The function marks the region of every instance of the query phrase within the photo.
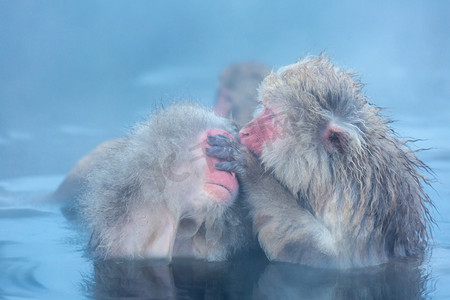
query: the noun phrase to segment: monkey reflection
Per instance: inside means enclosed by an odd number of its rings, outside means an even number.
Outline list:
[[[294,264],[276,263],[268,265],[255,287],[253,298],[258,299],[370,299],[427,299],[427,288],[428,274],[420,266],[420,261],[413,259],[405,259],[403,260],[396,260],[384,265],[368,267],[359,269],[337,270],[322,269],[303,267]]]
[[[262,113],[241,129],[239,138],[242,145],[224,136],[209,137],[209,143],[215,147],[208,149],[210,155],[227,161],[217,164],[219,170],[235,172],[238,176],[241,187],[247,194],[246,201],[250,207],[255,235],[270,260],[299,263],[312,266],[346,268],[382,264],[395,257],[422,256],[427,246],[431,219],[428,209],[431,201],[422,186],[429,182],[420,172],[428,169],[403,142],[399,140],[378,109],[369,103],[361,90],[362,84],[355,80],[353,74],[336,67],[325,57],[321,56],[300,61],[266,77],[259,89],[259,99],[264,107]]]
[[[254,112],[257,107],[257,88],[264,78],[268,75],[270,70],[262,64],[254,62],[246,62],[233,64],[225,68],[220,75],[218,96],[215,103],[214,110],[217,115],[233,119],[236,124],[241,127],[252,119]]]
[[[71,206],[71,210],[79,214],[84,222],[93,231],[90,244],[95,254],[104,258],[118,257],[135,258],[155,258],[190,257],[217,261],[224,260],[233,253],[243,248],[249,243],[250,237],[249,227],[245,223],[246,215],[237,198],[239,186],[234,173],[218,171],[213,167],[218,160],[204,155],[207,135],[221,134],[232,138],[233,128],[228,121],[199,106],[191,104],[177,104],[153,114],[147,121],[137,125],[127,137],[110,142],[101,146],[102,153],[87,173],[85,189],[81,198]]]
[[[115,260],[99,260],[94,262],[94,275],[86,278],[86,292],[90,298],[99,299],[108,299],[112,297],[155,299],[250,299],[253,292],[253,287],[267,262],[261,263],[249,260],[245,262],[207,262],[199,260],[174,259],[172,263],[168,265],[158,261],[148,260],[119,261]]]
[[[245,261],[212,263],[196,260],[182,260],[176,259],[169,265],[156,261],[142,261],[138,260],[128,261],[102,260],[94,261],[94,274],[86,278],[85,288],[89,298],[99,299],[132,297],[150,299],[333,299],[337,300],[358,299],[406,299],[410,300],[427,299],[427,287],[428,275],[416,261],[401,260],[380,266],[349,270],[330,270],[311,268],[293,264],[273,263],[249,259]]]
[[[135,260],[120,261],[112,260],[96,260],[94,263],[94,273],[90,276],[86,276],[84,285],[86,296],[91,299],[130,298],[157,299],[176,299],[176,292],[172,271],[172,267],[163,261],[147,260],[149,261]]]

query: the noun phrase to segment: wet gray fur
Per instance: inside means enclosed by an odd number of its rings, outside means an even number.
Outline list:
[[[200,106],[187,103],[180,103],[158,111],[146,121],[137,125],[127,137],[120,139],[102,148],[103,153],[88,174],[84,192],[79,199],[77,210],[81,213],[81,218],[92,232],[90,244],[95,254],[104,258],[116,257],[143,258],[161,257],[170,259],[175,256],[186,256],[215,261],[225,260],[236,251],[246,247],[250,235],[249,225],[243,225],[246,216],[238,200],[232,206],[216,205],[194,191],[200,189],[202,173],[194,164],[203,158],[197,156],[201,150],[196,143],[199,134],[210,128],[221,128],[233,134],[235,130],[226,119],[217,117],[210,111]],[[154,252],[152,243],[156,243],[158,236],[175,225],[176,238],[167,253]],[[201,202],[198,211],[185,205],[190,201]]]
[[[313,266],[347,268],[381,264],[394,257],[422,257],[429,239],[431,219],[428,208],[433,204],[422,186],[430,181],[420,172],[429,170],[395,133],[389,125],[389,120],[380,114],[380,109],[368,102],[362,91],[362,85],[352,73],[336,67],[324,56],[306,58],[269,75],[259,88],[259,99],[267,107],[277,111],[276,126],[282,126],[282,136],[272,143],[266,142],[261,155],[262,166],[247,149],[229,141],[230,162],[219,164],[219,169],[237,172],[253,216],[253,229],[268,258],[272,260],[300,263]],[[324,141],[323,134],[330,124],[335,124],[344,130],[342,143]]]

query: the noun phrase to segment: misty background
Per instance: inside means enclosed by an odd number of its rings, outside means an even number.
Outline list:
[[[434,156],[449,158],[448,132],[429,131],[429,127],[448,126],[450,115],[450,40],[449,21],[450,1],[318,1],[313,4],[309,1],[180,1],[6,1],[0,0],[0,179],[6,178],[67,173],[77,160],[103,140],[125,134],[134,123],[142,120],[156,107],[181,99],[189,99],[211,106],[215,98],[219,72],[230,63],[246,61],[259,61],[274,69],[293,62],[306,55],[328,54],[339,65],[359,73],[370,101],[387,109],[384,113],[398,121],[393,125],[402,136],[420,138],[426,141],[418,147],[434,147]]]

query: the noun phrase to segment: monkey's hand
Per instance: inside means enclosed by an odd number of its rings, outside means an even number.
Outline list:
[[[256,179],[264,173],[264,171],[258,159],[249,149],[230,138],[223,135],[219,135],[215,136],[208,136],[207,141],[211,148],[206,148],[206,155],[219,159],[221,162],[214,164],[217,170],[237,173],[238,178],[243,179],[247,182],[252,179]]]

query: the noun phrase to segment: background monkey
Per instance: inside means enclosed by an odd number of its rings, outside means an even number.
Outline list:
[[[241,127],[251,120],[258,103],[257,98],[257,88],[262,81],[270,72],[269,68],[260,63],[254,62],[244,62],[232,64],[225,68],[220,75],[218,95],[214,106],[214,110],[217,115],[233,119],[236,124]]]
[[[234,174],[229,172],[217,171],[213,165],[219,161],[204,155],[207,135],[221,134],[232,138],[233,128],[228,121],[199,106],[191,104],[178,104],[159,111],[150,117],[148,121],[137,125],[130,135],[103,147],[103,153],[88,173],[86,188],[81,199],[73,204],[72,211],[78,212],[88,227],[92,230],[91,245],[95,253],[103,257],[156,258],[165,258],[170,259],[174,256],[201,258],[214,261],[226,259],[231,253],[245,247],[250,239],[249,225],[245,225],[246,214],[237,199],[239,186]]]
[[[429,182],[418,170],[428,168],[397,137],[377,108],[368,102],[361,90],[362,84],[353,78],[353,74],[333,66],[326,57],[321,56],[303,60],[279,70],[277,74],[272,73],[263,82],[259,90],[259,100],[264,104],[264,111],[241,130],[239,138],[243,146],[225,137],[209,137],[209,143],[215,147],[209,150],[208,154],[228,161],[216,164],[219,170],[236,172],[253,216],[253,228],[263,249],[270,260],[286,261],[315,266],[348,267],[382,264],[392,257],[421,256],[426,248],[431,218],[427,208],[431,201],[423,189],[423,183]]]

